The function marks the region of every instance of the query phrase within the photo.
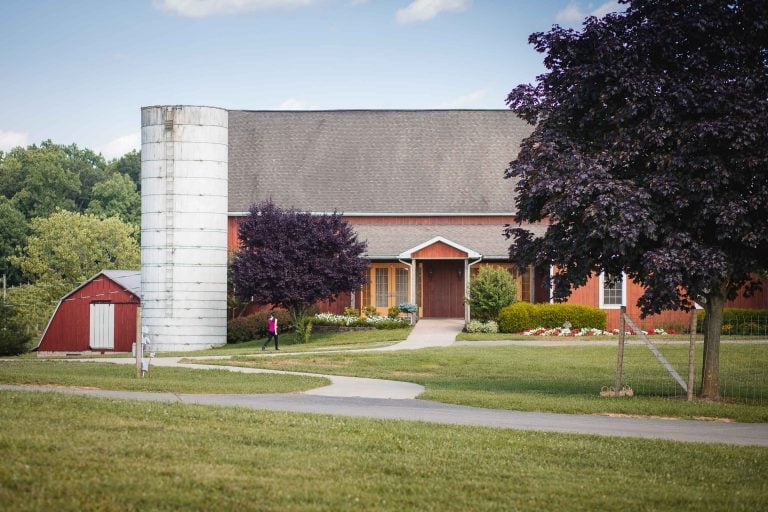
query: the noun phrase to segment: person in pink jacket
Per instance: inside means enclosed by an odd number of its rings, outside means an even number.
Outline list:
[[[278,323],[277,319],[273,313],[271,313],[268,319],[268,336],[266,341],[262,347],[262,351],[265,350],[271,339],[274,338],[275,346],[275,350],[279,350],[278,343]]]

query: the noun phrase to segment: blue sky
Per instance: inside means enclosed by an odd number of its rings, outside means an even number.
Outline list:
[[[506,108],[504,98],[516,84],[533,82],[544,69],[541,56],[526,42],[530,33],[548,30],[554,23],[579,28],[585,15],[600,15],[620,9],[615,0],[582,1],[562,0],[3,0],[0,11],[0,150],[50,139],[59,144],[75,143],[114,158],[140,145],[140,107],[149,105],[168,104],[206,105],[245,110],[493,108]]]

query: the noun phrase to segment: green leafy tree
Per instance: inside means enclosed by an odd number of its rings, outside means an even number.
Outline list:
[[[68,291],[60,285],[50,285],[42,282],[37,284],[26,284],[13,287],[7,290],[7,303],[11,309],[8,318],[8,325],[14,330],[26,336],[39,337],[49,320],[60,298]]]
[[[114,217],[104,218],[65,211],[58,211],[49,217],[33,220],[31,224],[31,233],[27,240],[27,244],[21,255],[11,257],[11,263],[18,267],[26,278],[35,283],[41,282],[63,288],[58,292],[65,292],[104,269],[137,269],[140,265],[140,253],[138,245],[133,236],[134,227]]]
[[[94,185],[91,194],[92,198],[86,212],[98,216],[106,217],[115,216],[137,228],[140,224],[141,206],[141,199],[134,183],[129,176],[123,174],[115,173],[105,180]]]
[[[117,159],[110,161],[107,168],[110,172],[117,172],[121,174],[126,175],[131,178],[139,192],[141,191],[141,155],[140,151],[132,150],[132,151],[124,155]]]
[[[37,217],[46,217],[58,209],[73,210],[81,191],[81,183],[78,174],[69,169],[67,162],[67,155],[63,147],[46,140],[40,146],[32,145],[25,149],[17,148],[6,157],[3,168],[4,177],[0,180],[6,194],[13,193],[12,200],[15,206],[29,219]],[[17,180],[16,185],[11,182]]]
[[[8,199],[13,198],[16,193],[21,190],[23,184],[22,173],[22,162],[25,149],[20,147],[16,147],[7,153],[0,152],[0,194]]]
[[[517,301],[517,286],[515,280],[508,270],[500,267],[486,266],[479,269],[478,275],[471,280],[469,292],[469,302],[473,319],[484,320],[496,320],[501,309]]]
[[[8,258],[16,252],[17,248],[23,246],[25,242],[28,230],[28,224],[26,219],[22,212],[15,208],[9,200],[5,196],[0,196],[0,274],[6,275],[8,285],[12,286],[20,283],[21,275],[19,271],[11,265]]]
[[[80,182],[80,189],[75,199],[75,211],[82,211],[87,207],[91,200],[93,187],[107,179],[109,175],[106,168],[106,163],[102,155],[94,153],[92,150],[85,148],[80,148],[75,144],[62,147],[65,158],[62,164],[64,168],[78,177]]]
[[[6,301],[0,300],[0,356],[14,356],[28,351],[29,347],[30,335],[23,330],[16,322],[16,310],[18,309]]]

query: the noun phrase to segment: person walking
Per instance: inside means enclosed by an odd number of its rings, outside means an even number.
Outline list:
[[[266,341],[262,347],[262,351],[264,351],[272,338],[274,338],[275,350],[279,351],[278,342],[278,323],[277,319],[273,313],[271,313],[268,319],[268,336]]]

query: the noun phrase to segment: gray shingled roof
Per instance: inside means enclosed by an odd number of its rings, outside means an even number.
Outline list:
[[[430,111],[229,111],[229,212],[246,212],[253,203],[270,198],[279,206],[315,212],[365,213],[514,213],[513,181],[503,179],[504,170],[517,154],[520,141],[530,133],[531,127],[509,110],[442,110]]]
[[[102,270],[101,274],[105,275],[128,291],[132,293],[137,297],[141,297],[141,272],[138,270]]]
[[[367,257],[374,259],[392,259],[397,257],[400,253],[413,248],[436,237],[440,236],[462,246],[480,253],[484,259],[507,259],[509,246],[511,242],[503,236],[504,225],[391,225],[357,224],[352,226],[357,233],[360,240],[367,240],[368,244]],[[525,227],[538,236],[544,235],[547,225],[526,225]]]

